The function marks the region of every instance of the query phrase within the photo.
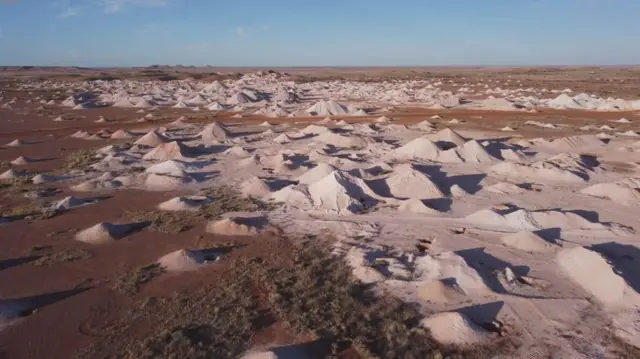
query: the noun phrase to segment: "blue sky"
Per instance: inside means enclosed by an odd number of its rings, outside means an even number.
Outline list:
[[[640,64],[640,0],[305,0],[0,0],[0,65],[132,66],[158,64],[233,66],[362,66],[608,64]]]

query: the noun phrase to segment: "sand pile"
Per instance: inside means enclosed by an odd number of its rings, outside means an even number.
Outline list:
[[[159,134],[156,130],[152,130],[133,143],[136,145],[146,146],[151,147],[155,147],[164,143],[169,142],[169,139],[163,135]]]
[[[312,202],[306,185],[290,185],[272,193],[272,194],[267,197],[272,200],[276,203],[282,203],[292,207],[306,209],[312,206]]]
[[[449,280],[453,278],[462,292],[470,296],[483,296],[491,293],[491,291],[486,285],[481,275],[473,268],[468,265],[464,258],[453,252],[445,252],[437,255],[425,255],[416,257],[414,261],[414,275],[417,281],[426,283],[438,280]]]
[[[203,266],[216,260],[217,257],[212,256],[208,258],[203,251],[196,251],[181,249],[174,252],[172,252],[158,259],[157,263],[167,272],[180,272],[197,270]]]
[[[580,193],[586,194],[594,197],[607,198],[617,203],[628,206],[640,204],[640,178],[630,178],[625,180],[613,183],[601,183],[586,188],[580,191]]]
[[[519,232],[507,235],[501,238],[502,243],[508,247],[530,252],[546,252],[553,251],[558,247],[546,241],[536,234],[530,231],[519,231]]]
[[[180,174],[186,171],[190,171],[196,168],[189,167],[187,163],[179,161],[173,160],[167,160],[167,161],[156,164],[149,167],[145,170],[146,173],[167,174]]]
[[[242,147],[238,146],[233,146],[223,152],[223,154],[231,156],[243,158],[250,157],[251,155],[252,154]]]
[[[96,179],[91,179],[93,180],[88,180],[76,185],[69,188],[75,192],[88,192],[107,191],[114,190],[118,188],[123,186],[121,182],[115,181],[105,180],[107,181]]]
[[[0,174],[0,180],[8,180],[20,177],[24,175],[24,173],[17,171],[13,169],[10,169]]]
[[[489,168],[489,173],[493,175],[503,176],[509,178],[521,178],[525,180],[533,180],[543,182],[556,182],[579,183],[587,181],[593,171],[592,160],[587,157],[569,153],[562,153],[545,160],[536,162],[530,165],[526,165],[509,162],[504,162],[496,165]]]
[[[418,171],[411,164],[403,164],[396,167],[392,175],[385,180],[390,192],[393,196],[398,198],[421,199],[441,198],[445,196],[436,184],[426,175]]]
[[[456,132],[448,128],[444,128],[446,129],[441,130],[434,134],[428,135],[427,134],[427,138],[439,145],[442,149],[443,148],[447,149],[463,145],[467,140]]]
[[[514,184],[506,182],[500,182],[493,185],[485,187],[485,191],[486,190],[493,193],[504,195],[512,195],[522,193],[526,190]]]
[[[481,226],[487,226],[507,229],[535,231],[536,230],[552,228],[558,228],[570,230],[599,230],[608,229],[603,224],[591,222],[579,215],[571,212],[565,212],[553,210],[547,210],[531,211],[523,209],[516,210],[507,214],[501,214],[491,209],[485,209],[474,213],[466,217],[469,222]]]
[[[352,149],[361,149],[367,147],[368,143],[365,139],[359,136],[353,135],[347,136],[331,132],[326,132],[315,137],[314,140],[320,143],[331,145],[336,147]]]
[[[418,123],[411,127],[420,131],[428,132],[432,132],[434,130],[435,126],[430,122],[426,120],[425,120]]]
[[[111,134],[110,138],[113,139],[130,139],[136,136],[132,133],[128,131],[123,129],[120,129]]]
[[[407,212],[416,214],[431,215],[435,215],[440,213],[438,211],[431,208],[426,205],[419,199],[412,198],[405,201],[400,205],[398,206],[398,210],[402,212]]]
[[[55,182],[64,179],[64,177],[45,174],[38,174],[31,179],[32,184],[41,184]]]
[[[16,139],[12,141],[6,144],[5,143],[5,147],[17,147],[21,146],[25,144],[25,142],[19,139]]]
[[[328,175],[324,178],[308,187],[308,192],[316,208],[329,212],[334,212],[340,214],[344,214],[357,213],[376,203],[375,197],[377,197],[364,181],[340,170],[336,170]]]
[[[266,218],[262,217],[230,217],[214,221],[208,223],[206,227],[206,232],[214,234],[230,236],[255,236],[264,232],[276,232],[276,229],[266,223]]]
[[[329,127],[312,124],[311,124],[300,131],[300,133],[307,135],[317,135],[330,132],[332,131],[328,128]]]
[[[280,144],[285,144],[289,143],[293,140],[290,136],[285,133],[280,134],[280,135],[273,139],[273,142]]]
[[[474,140],[470,140],[465,143],[459,148],[456,149],[459,156],[461,158],[466,162],[479,163],[488,163],[497,160],[496,158],[490,155],[487,151],[481,144]]]
[[[569,151],[577,149],[588,149],[590,150],[605,146],[605,143],[594,135],[581,135],[579,136],[573,136],[560,138],[555,140],[549,144],[549,148],[550,147],[557,150],[565,151]]]
[[[228,140],[233,137],[230,131],[229,131],[222,125],[214,121],[206,126],[202,131],[198,134],[204,142],[223,142]]]
[[[468,346],[483,342],[489,338],[488,332],[474,323],[462,313],[452,312],[443,312],[432,316],[422,320],[420,325],[429,330],[432,337],[441,344],[450,345]]]
[[[454,281],[445,279],[443,280],[436,280],[423,282],[418,289],[418,297],[422,300],[428,303],[436,303],[445,304],[453,302],[459,302],[465,300],[466,296],[462,290]]]
[[[242,194],[246,196],[263,197],[268,195],[271,193],[271,189],[267,183],[263,180],[255,176],[251,176],[250,178],[241,183],[239,189]]]
[[[92,199],[77,198],[72,196],[68,196],[63,199],[58,201],[51,206],[54,210],[58,211],[62,211],[69,210],[73,208],[91,204],[96,202],[96,200]]]
[[[318,165],[297,178],[295,179],[300,183],[309,185],[317,182],[324,178],[336,170],[338,169],[330,164],[324,163],[319,163]]]
[[[138,227],[133,224],[115,224],[102,222],[76,233],[75,240],[86,243],[93,244],[100,244],[116,240],[121,238],[134,231]]]
[[[23,156],[21,156],[9,162],[12,164],[15,165],[25,165],[34,162],[34,160],[30,158]]]
[[[306,110],[310,114],[314,116],[332,116],[345,115],[349,113],[348,108],[332,100],[327,101],[321,100]]]
[[[439,156],[440,148],[432,141],[425,137],[419,137],[402,146],[393,151],[393,157],[400,159],[411,159],[433,161]]]
[[[202,206],[211,203],[211,199],[205,196],[181,196],[179,197],[175,197],[162,203],[158,205],[158,209],[166,211],[190,211],[194,212],[199,210]]]
[[[189,176],[183,172],[184,173],[162,174],[158,174],[152,173],[147,176],[145,180],[144,185],[146,189],[159,191],[166,190],[177,190],[194,183],[194,179]]]
[[[556,262],[562,270],[570,279],[581,287],[609,309],[619,307],[632,305],[637,303],[637,293],[631,288],[628,285],[622,277],[618,275],[607,261],[600,254],[581,247],[576,247],[562,250],[556,257]]]
[[[172,141],[158,145],[149,152],[143,156],[144,160],[166,161],[168,160],[183,159],[189,156],[193,151],[193,149],[177,141]]]

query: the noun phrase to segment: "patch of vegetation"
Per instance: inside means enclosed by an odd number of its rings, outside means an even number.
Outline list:
[[[195,215],[193,212],[183,211],[170,211],[155,210],[151,211],[141,211],[127,212],[126,217],[130,220],[136,222],[147,222],[152,223],[146,228],[152,231],[170,234],[180,233],[192,228],[195,223]]]
[[[129,295],[133,295],[137,293],[143,285],[147,283],[164,272],[164,269],[157,263],[147,265],[137,268],[121,276],[115,280],[113,287],[114,290]]]
[[[1,215],[15,220],[24,219],[28,217],[32,219],[47,219],[52,217],[56,214],[54,212],[49,210],[36,201],[28,201],[30,202],[15,205]]]
[[[202,190],[201,194],[214,199],[210,204],[203,206],[200,212],[206,218],[216,218],[225,213],[230,212],[247,212],[268,211],[274,209],[275,205],[251,196],[245,196],[232,188],[227,186],[220,186]]]
[[[192,228],[203,221],[219,218],[223,214],[230,212],[247,212],[266,211],[274,208],[273,204],[265,202],[253,197],[246,197],[229,187],[223,186],[206,189],[200,192],[202,195],[207,196],[213,199],[211,203],[204,205],[197,211],[165,211],[159,210],[127,212],[125,216],[129,220],[137,222],[150,222],[149,230],[163,233],[174,234],[183,232]]]
[[[40,258],[34,262],[34,266],[49,266],[60,263],[67,262],[72,262],[76,261],[89,259],[93,257],[91,253],[85,250],[77,249],[79,250],[66,250],[58,252],[50,253],[43,253],[41,258]]]
[[[75,170],[86,170],[89,166],[95,164],[100,160],[95,156],[95,151],[92,149],[82,149],[73,152],[66,156],[65,160],[63,164],[56,172],[61,173],[66,173]]]

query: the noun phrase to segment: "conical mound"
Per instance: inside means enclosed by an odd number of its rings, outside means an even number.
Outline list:
[[[134,143],[135,145],[139,145],[151,147],[155,147],[161,144],[165,143],[169,141],[166,137],[160,134],[156,130],[152,130],[136,141]]]
[[[427,160],[432,161],[437,158],[440,152],[440,148],[432,141],[425,137],[418,137],[401,147],[396,149],[393,153],[395,158],[404,159],[410,159]]]
[[[189,211],[194,212],[199,210],[201,206],[211,202],[210,198],[203,196],[182,196],[180,197],[175,197],[162,203],[158,205],[158,209],[166,211]]]
[[[78,241],[85,243],[96,244],[104,243],[116,240],[126,235],[135,229],[133,225],[127,224],[114,224],[102,222],[76,233],[75,238]]]
[[[465,143],[458,149],[458,153],[462,159],[466,162],[479,163],[486,163],[494,161],[496,158],[490,155],[486,150],[481,144],[474,140],[470,140]]]
[[[443,144],[449,148],[463,145],[466,141],[466,139],[453,130],[449,128],[444,128],[446,129],[441,130],[434,134],[428,135],[431,140],[439,144]]]
[[[477,344],[488,338],[488,332],[474,323],[463,314],[456,312],[443,312],[422,320],[421,325],[430,331],[430,333],[435,340],[442,344],[449,345],[457,345],[464,346]]]
[[[12,164],[15,165],[25,165],[33,162],[33,160],[27,157],[21,156],[9,162]]]
[[[207,253],[204,251],[194,251],[185,249],[181,249],[170,253],[158,259],[157,263],[167,272],[181,272],[197,270],[203,266],[213,262],[220,256],[215,253]]]
[[[225,127],[214,121],[206,126],[199,134],[204,142],[211,142],[218,141],[222,142],[228,140],[233,136],[231,134]]]
[[[532,232],[528,231],[521,231],[516,233],[507,235],[501,238],[502,243],[509,247],[529,252],[546,252],[553,251],[555,247],[553,245],[541,238],[536,234]]]
[[[245,181],[240,185],[240,192],[246,196],[250,196],[261,197],[269,195],[271,191],[270,187],[264,181],[257,177],[253,176]]]
[[[311,184],[316,182],[324,178],[336,170],[336,167],[326,163],[320,163],[315,167],[305,173],[296,179],[299,183],[304,184]]]
[[[149,152],[143,156],[143,160],[150,160],[165,161],[175,159],[181,159],[189,156],[190,148],[183,144],[177,141],[172,141],[174,142],[163,143],[157,146]]]
[[[112,134],[111,134],[110,138],[113,139],[130,139],[134,137],[134,134],[126,130],[122,129],[119,129]]]
[[[407,164],[396,167],[393,174],[385,180],[390,192],[394,197],[403,198],[426,199],[446,197],[438,187],[429,177],[414,169],[412,165]]]
[[[339,214],[348,213],[357,213],[376,202],[374,198],[377,197],[366,184],[363,180],[354,177],[343,171],[336,170],[321,180],[309,186],[308,190],[315,207],[330,212],[334,212]]]

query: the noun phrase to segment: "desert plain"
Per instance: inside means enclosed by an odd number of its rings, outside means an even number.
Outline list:
[[[146,68],[114,69],[6,67],[0,70],[0,358],[640,358],[640,125],[640,67],[459,68],[326,68],[236,69],[154,66]]]

